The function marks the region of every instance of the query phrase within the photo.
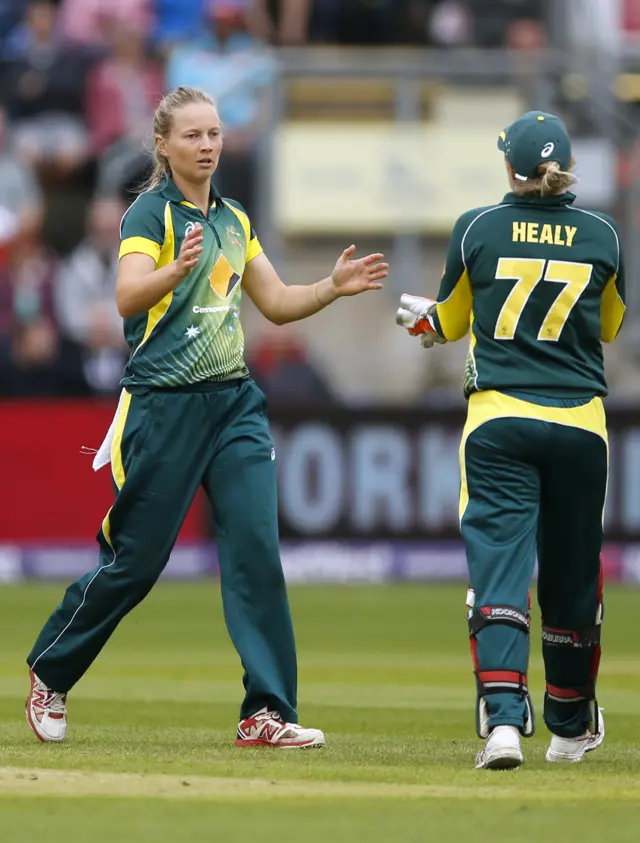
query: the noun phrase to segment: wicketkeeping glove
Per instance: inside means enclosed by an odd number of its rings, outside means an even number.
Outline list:
[[[420,336],[422,346],[429,349],[436,343],[442,344],[447,341],[437,334],[429,318],[430,314],[435,310],[436,302],[428,298],[415,296],[408,294],[402,294],[399,307],[396,314],[396,323],[408,330],[409,334],[413,336]]]

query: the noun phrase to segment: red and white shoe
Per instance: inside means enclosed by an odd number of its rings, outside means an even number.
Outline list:
[[[323,732],[317,729],[304,728],[298,724],[285,722],[277,712],[269,710],[265,707],[252,716],[244,719],[239,723],[235,742],[236,746],[266,746],[287,749],[300,749],[324,747],[325,739]]]
[[[602,713],[603,709],[599,709],[598,731],[594,733],[586,732],[581,736],[574,738],[562,738],[553,734],[546,756],[546,761],[552,763],[576,763],[581,762],[585,754],[596,749],[603,743],[605,735],[605,728]]]
[[[31,669],[30,672],[31,686],[29,696],[26,702],[26,712],[27,722],[38,739],[43,742],[61,742],[65,737],[67,725],[66,714],[66,702],[67,694],[54,691],[43,683]]]

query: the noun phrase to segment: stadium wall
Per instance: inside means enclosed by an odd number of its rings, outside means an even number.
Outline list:
[[[463,410],[356,409],[279,411],[274,407],[271,416],[280,480],[280,520],[285,571],[289,581],[379,581],[465,578],[465,560],[457,529],[458,464],[457,454]],[[113,499],[109,469],[93,473],[90,458],[81,448],[97,448],[111,420],[114,401],[14,401],[0,405],[0,459],[4,481],[0,489],[0,582],[26,578],[68,579],[91,568],[96,560],[95,533]],[[609,409],[611,474],[605,522],[608,542],[604,553],[608,579],[640,582],[640,412]],[[189,578],[216,575],[215,541],[204,496],[195,500],[165,575]]]

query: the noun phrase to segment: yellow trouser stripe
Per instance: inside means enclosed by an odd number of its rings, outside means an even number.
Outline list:
[[[108,511],[102,523],[102,531],[105,537],[108,544],[112,547],[111,540],[110,515],[112,510],[112,506]]]
[[[121,489],[125,480],[125,473],[122,455],[122,441],[124,430],[130,407],[132,395],[125,390],[115,424],[114,436],[111,447],[111,464],[113,477],[118,489]]]
[[[469,500],[466,472],[465,453],[466,443],[470,435],[486,422],[501,418],[518,418],[542,421],[579,428],[600,436],[608,447],[608,440],[604,407],[601,399],[597,397],[582,406],[570,408],[547,407],[521,400],[494,390],[473,393],[469,398],[468,414],[461,441],[459,452],[461,479],[459,506],[459,518],[461,522]]]

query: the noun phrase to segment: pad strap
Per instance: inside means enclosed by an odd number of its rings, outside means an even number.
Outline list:
[[[601,635],[601,626],[599,625],[578,630],[563,630],[549,627],[542,625],[542,642],[548,646],[558,647],[581,648],[595,647],[600,645]]]
[[[527,680],[527,676],[519,671],[503,670],[476,670],[475,673],[477,684],[478,696],[483,697],[491,694],[500,693],[517,693],[524,696],[528,694]]]
[[[556,702],[563,703],[572,703],[584,701],[591,701],[595,700],[595,682],[592,681],[583,686],[568,688],[562,688],[546,683],[546,689],[548,697]]]
[[[468,620],[469,632],[471,636],[475,636],[483,629],[487,626],[494,624],[502,624],[512,626],[528,635],[529,633],[530,619],[529,615],[512,606],[504,605],[499,605],[495,606],[485,606],[477,608],[473,608],[469,615]]]

